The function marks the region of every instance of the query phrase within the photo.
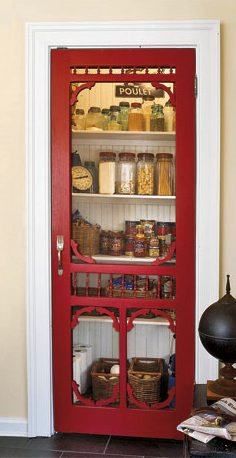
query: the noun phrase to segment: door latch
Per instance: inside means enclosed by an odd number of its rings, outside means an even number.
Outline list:
[[[57,243],[58,261],[58,275],[61,276],[62,276],[63,272],[62,255],[62,252],[64,248],[64,236],[60,235],[57,235]]]

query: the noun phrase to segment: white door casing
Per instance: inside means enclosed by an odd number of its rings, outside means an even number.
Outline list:
[[[196,49],[196,61],[198,88],[196,122],[197,199],[196,230],[196,361],[196,383],[205,383],[207,379],[217,378],[218,368],[217,360],[209,356],[200,343],[197,330],[199,319],[205,308],[211,303],[218,299],[219,287],[219,228],[220,186],[220,25],[218,20],[202,20],[200,21],[139,22],[30,23],[26,25],[26,172],[27,226],[27,333],[28,389],[28,436],[49,436],[54,432],[53,425],[52,349],[51,294],[51,226],[50,151],[50,49],[58,47],[78,48],[121,47],[185,48],[191,47]]]

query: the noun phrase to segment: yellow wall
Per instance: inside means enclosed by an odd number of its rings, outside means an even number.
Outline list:
[[[1,101],[0,139],[1,147],[0,212],[1,216],[0,233],[0,292],[0,416],[19,417],[27,417],[26,361],[25,252],[26,227],[25,216],[25,155],[24,132],[25,91],[24,86],[25,52],[24,48],[25,22],[50,21],[172,20],[219,19],[222,25],[222,136],[221,184],[221,293],[224,289],[224,275],[229,272],[232,276],[232,291],[236,295],[236,256],[235,243],[236,221],[235,203],[236,147],[235,135],[236,113],[235,105],[236,95],[236,4],[235,0],[141,0],[120,0],[116,2],[109,0],[87,0],[82,1],[62,0],[9,0],[0,4],[0,51],[1,71],[0,75]],[[211,228],[207,227],[206,231],[211,235]]]

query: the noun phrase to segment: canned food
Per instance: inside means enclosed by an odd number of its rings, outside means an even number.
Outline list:
[[[124,236],[123,232],[111,232],[110,239],[110,252],[109,254],[113,256],[119,256],[123,254],[124,252]]]
[[[136,227],[138,223],[137,221],[125,221],[125,231],[126,235],[136,235],[137,229],[136,231]]]
[[[172,277],[170,276],[162,276],[161,279],[161,298],[164,299],[171,299],[173,298],[172,287]]]
[[[125,240],[125,255],[128,256],[134,256],[134,251],[135,237],[132,235],[126,235]]]

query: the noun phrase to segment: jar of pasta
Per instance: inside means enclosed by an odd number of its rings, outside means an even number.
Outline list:
[[[142,106],[141,103],[133,102],[135,103],[131,103],[131,108],[128,115],[128,130],[131,131],[141,131],[145,130],[144,127],[144,118],[142,110]]]
[[[174,168],[173,165],[173,154],[169,153],[159,153],[155,156],[157,157],[156,172],[157,194],[158,195],[164,195],[166,196],[173,195]]]
[[[137,170],[137,194],[142,195],[153,195],[154,191],[154,155],[150,153],[139,153],[138,155]]]
[[[135,194],[135,179],[136,171],[135,154],[126,152],[128,153],[119,153],[119,161],[117,165],[117,176],[116,189],[116,193],[121,194]]]

